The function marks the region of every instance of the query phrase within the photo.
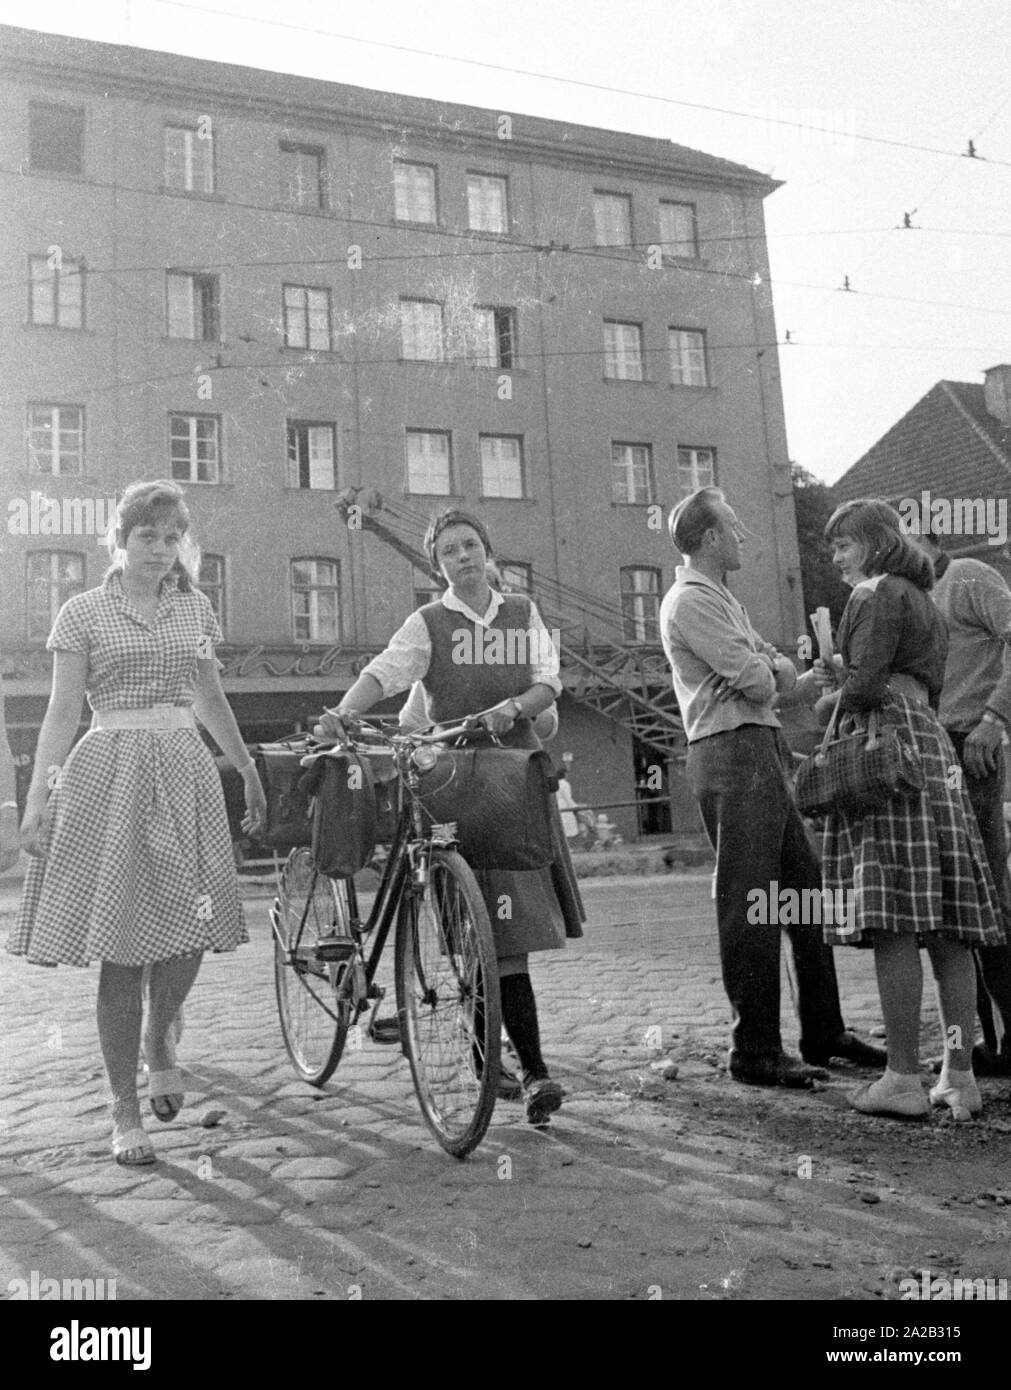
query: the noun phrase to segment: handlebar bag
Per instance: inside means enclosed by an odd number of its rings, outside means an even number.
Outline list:
[[[420,776],[422,808],[434,824],[456,822],[460,851],[473,868],[531,872],[546,867],[555,857],[550,818],[550,797],[557,784],[548,754],[541,750],[482,747],[441,750],[437,765]]]
[[[312,820],[312,854],[317,870],[331,878],[344,879],[352,877],[371,861],[377,840],[377,808],[373,772],[368,760],[347,749],[342,749],[317,760],[310,774],[315,798]]]
[[[252,752],[267,800],[267,816],[263,830],[256,841],[278,851],[311,844],[312,836],[311,807],[311,779],[299,763],[305,751],[304,739],[293,746],[282,742],[261,744]]]

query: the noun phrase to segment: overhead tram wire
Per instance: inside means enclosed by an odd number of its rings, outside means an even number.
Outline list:
[[[663,104],[836,136],[840,133],[834,128],[675,98],[667,96],[525,69],[377,40],[367,39],[350,34],[187,3],[182,0],[153,0],[164,6],[280,28],[318,37],[328,37],[372,47],[424,57],[616,95],[652,101]],[[952,158],[968,158],[966,151],[954,151],[876,135],[847,133],[847,137],[868,143]],[[987,157],[974,152],[972,162],[1011,168],[1011,161]]]

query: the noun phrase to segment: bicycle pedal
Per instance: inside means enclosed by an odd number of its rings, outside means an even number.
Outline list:
[[[355,954],[356,949],[354,941],[350,939],[328,939],[317,943],[313,954],[318,961],[331,962],[342,962],[352,959]]]

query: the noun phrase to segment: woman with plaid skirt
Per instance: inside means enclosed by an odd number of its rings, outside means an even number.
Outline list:
[[[265,814],[264,793],[222,689],[213,648],[222,635],[208,600],[194,585],[199,554],[188,538],[189,519],[181,488],[173,482],[134,483],[123,494],[110,547],[115,562],[102,585],[66,601],[46,645],[54,654],[52,693],[38,742],[21,832],[23,846],[33,857],[8,949],[40,965],[101,963],[97,1007],[98,1033],[112,1093],[114,1157],[129,1166],[154,1163],[154,1152],[142,1125],[137,1090],[145,976],[149,1003],[142,1037],[151,1112],[162,1122],[176,1118],[185,1097],[174,1054],[177,1015],[196,977],[204,950],[229,951],[246,940],[219,773],[195,726],[194,711],[244,778],[247,831],[255,831]],[[85,693],[93,714],[91,728],[73,748]]]
[[[930,1114],[930,1104],[949,1107],[954,1120],[967,1120],[983,1108],[971,1065],[976,989],[971,947],[1002,942],[994,887],[955,751],[936,714],[947,654],[947,629],[928,593],[934,579],[929,561],[904,533],[899,515],[882,500],[859,500],[843,504],[832,514],[825,531],[837,567],[852,590],[838,632],[843,680],[836,691],[836,674],[824,660],[815,664],[815,677],[824,692],[815,708],[826,723],[837,699],[841,712],[865,716],[873,709],[915,748],[925,776],[924,790],[910,798],[895,798],[879,810],[860,815],[836,812],[827,816],[823,869],[825,889],[838,894],[852,890],[855,910],[839,925],[824,928],[829,944],[872,945],[887,1036],[888,1065],[883,1077],[856,1092],[850,1102],[862,1113],[920,1119]],[[943,1069],[927,1100],[919,1072],[919,1034],[922,987],[920,945],[926,947],[936,981],[945,1045]]]

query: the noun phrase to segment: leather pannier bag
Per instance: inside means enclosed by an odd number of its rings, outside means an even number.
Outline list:
[[[312,839],[311,806],[311,779],[300,764],[305,752],[304,739],[294,744],[281,742],[260,744],[252,753],[264,789],[267,805],[266,823],[256,842],[277,850],[285,850],[310,844]]]
[[[422,807],[433,824],[456,823],[460,851],[473,868],[534,872],[549,865],[554,857],[550,815],[551,797],[557,785],[549,755],[541,750],[482,747],[441,750],[437,764],[420,777]]]
[[[341,749],[317,758],[310,772],[315,797],[312,821],[312,856],[317,869],[329,877],[340,879],[351,878],[370,863],[377,840],[377,808],[374,775],[368,760],[347,749]]]

